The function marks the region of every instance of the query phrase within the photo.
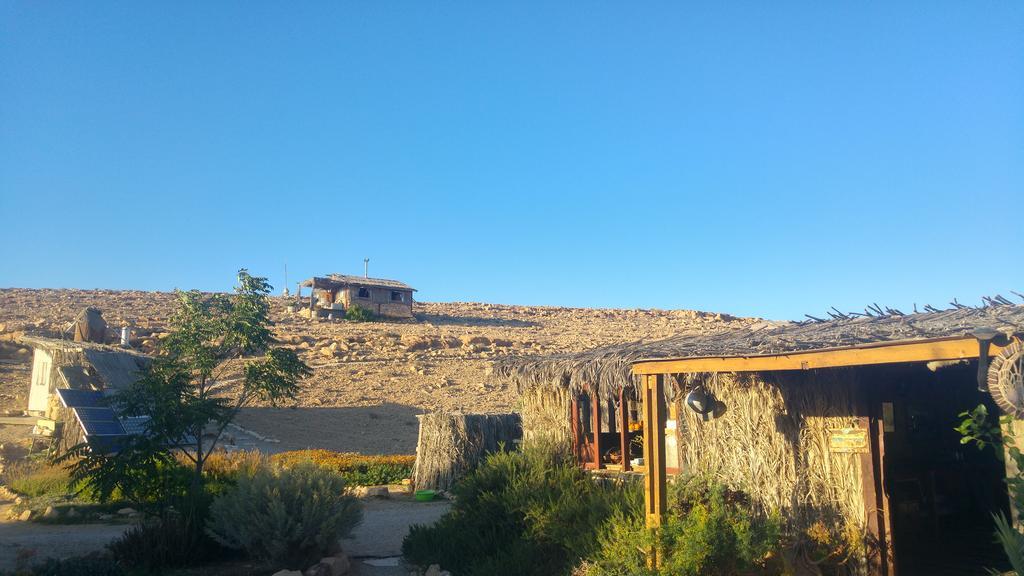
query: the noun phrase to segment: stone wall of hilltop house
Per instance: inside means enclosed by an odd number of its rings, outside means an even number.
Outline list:
[[[680,468],[685,473],[709,475],[731,487],[748,493],[757,507],[767,512],[779,512],[793,534],[802,534],[818,523],[840,534],[863,534],[867,521],[859,454],[835,453],[830,450],[830,430],[856,427],[854,397],[858,385],[854,371],[824,370],[781,375],[720,374],[717,378],[709,377],[702,381],[721,404],[714,417],[706,421],[683,405],[683,398],[677,398],[677,437]],[[862,562],[848,566],[848,574],[860,574],[866,568]]]
[[[358,296],[359,288],[355,286],[340,290],[335,299],[336,302],[343,304],[346,308],[354,304],[370,311],[377,315],[402,318],[412,318],[412,292],[400,290],[403,301],[395,301],[391,299],[392,290],[385,288],[369,288],[369,298],[362,298]]]

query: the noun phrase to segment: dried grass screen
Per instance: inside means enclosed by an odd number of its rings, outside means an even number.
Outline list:
[[[853,394],[854,374],[849,371],[828,370],[787,374],[701,376],[701,380],[724,407],[718,416],[706,422],[679,402],[677,406],[680,462],[684,471],[710,474],[731,486],[746,491],[764,509],[781,511],[793,529],[802,530],[816,521],[862,527],[866,522],[859,455],[831,453],[829,429],[853,427],[856,423]]]
[[[439,412],[419,416],[420,425],[413,479],[414,489],[429,489],[448,490],[464,473],[472,468],[488,454],[497,451],[503,445],[511,450],[522,435],[521,420],[519,414],[478,415]]]

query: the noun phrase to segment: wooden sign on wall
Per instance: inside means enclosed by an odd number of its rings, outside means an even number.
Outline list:
[[[869,449],[867,430],[862,428],[847,428],[843,429],[830,429],[830,451],[834,453],[867,453]]]

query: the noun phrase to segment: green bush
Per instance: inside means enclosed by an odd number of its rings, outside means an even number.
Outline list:
[[[365,322],[374,320],[374,314],[370,311],[356,304],[352,304],[346,308],[345,315],[345,320],[356,322]]]
[[[16,493],[29,497],[52,496],[63,496],[74,492],[69,472],[62,467],[58,466],[38,464],[23,464],[8,473],[8,487]]]
[[[126,567],[148,573],[158,573],[168,568],[191,566],[207,561],[222,558],[230,554],[207,536],[197,524],[200,520],[191,520],[183,515],[170,511],[156,517],[147,519],[109,544],[108,548],[115,559]]]
[[[635,486],[626,489],[598,484],[576,465],[572,458],[543,446],[527,446],[520,452],[502,452],[491,455],[453,489],[456,498],[451,511],[431,527],[413,526],[403,543],[403,555],[412,563],[423,566],[436,563],[460,576],[515,574],[543,576],[568,573],[579,560],[596,552],[597,534],[605,519],[627,507],[639,505],[640,493]]]
[[[779,567],[768,565],[780,548],[781,520],[775,516],[764,516],[753,513],[750,501],[743,495],[705,478],[691,477],[678,480],[672,484],[671,504],[656,542],[651,532],[646,529],[642,509],[613,516],[604,528],[600,537],[600,550],[588,568],[588,576],[637,575],[727,576],[762,572],[775,573]],[[663,564],[660,571],[647,569],[644,551],[656,544],[663,550]]]
[[[215,499],[210,510],[207,531],[216,541],[228,547],[243,550],[252,557],[303,566],[337,550],[339,539],[348,535],[361,520],[361,511],[358,501],[345,493],[345,482],[338,474],[307,463],[286,469],[261,469],[251,476],[241,476],[237,484]]]
[[[18,576],[123,576],[125,573],[121,566],[110,556],[96,553],[59,560],[50,558],[27,569],[18,570],[12,574]]]

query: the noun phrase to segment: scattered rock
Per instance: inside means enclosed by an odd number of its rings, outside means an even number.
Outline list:
[[[296,570],[288,570],[284,569],[274,573],[272,576],[303,576],[303,572]]]
[[[75,509],[76,508],[69,508],[65,515],[66,517],[67,518],[72,519],[76,518],[80,515],[79,514]]]
[[[52,506],[48,506],[42,514],[40,518],[47,519],[55,519],[59,517],[59,514],[56,509]]]
[[[428,567],[428,569],[424,572],[424,576],[441,576],[441,570],[439,564],[433,564]]]
[[[31,519],[32,515],[32,514],[31,510],[26,509],[18,515],[18,520],[23,521],[27,521]]]
[[[389,493],[388,488],[385,486],[359,486],[354,489],[354,494],[359,497],[366,497],[389,498]]]
[[[318,565],[329,567],[328,576],[342,576],[348,572],[350,568],[350,562],[346,554],[340,553],[337,555],[321,559]]]
[[[117,510],[117,514],[123,516],[134,516],[138,514],[136,510],[130,507],[127,507]]]

